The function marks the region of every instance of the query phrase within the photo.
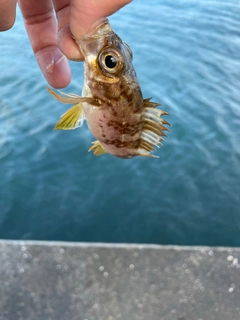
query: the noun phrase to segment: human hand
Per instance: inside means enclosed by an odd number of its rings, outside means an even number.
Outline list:
[[[115,12],[133,0],[40,0],[18,0],[19,5],[25,22],[25,26],[35,55],[41,70],[49,84],[56,88],[61,88],[67,86],[71,79],[71,74],[67,58],[71,60],[81,61],[83,58],[82,54],[73,37],[77,40],[107,17]],[[16,4],[16,0],[0,0],[0,30],[7,30],[13,25],[15,18]]]

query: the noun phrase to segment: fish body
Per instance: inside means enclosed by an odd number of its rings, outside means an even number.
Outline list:
[[[164,126],[169,123],[160,117],[169,113],[155,108],[160,104],[149,101],[151,99],[143,99],[142,94],[132,62],[132,53],[130,47],[120,39],[120,38],[112,29],[107,20],[89,34],[85,35],[78,43],[85,59],[84,64],[84,84],[82,93],[82,97],[72,94],[63,94],[59,95],[48,88],[49,92],[58,100],[65,103],[71,103],[75,105],[61,117],[55,128],[64,130],[73,129],[82,125],[84,118],[86,119],[90,130],[97,140],[93,144],[89,151],[93,150],[95,155],[100,155],[105,153],[109,153],[117,157],[128,158],[139,156],[156,157],[150,153],[158,146],[165,135],[164,131],[168,129]]]

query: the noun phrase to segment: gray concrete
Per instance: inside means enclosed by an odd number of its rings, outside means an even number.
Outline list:
[[[240,320],[240,249],[234,248],[178,247],[138,245],[116,245],[75,243],[23,242],[0,241],[0,320],[116,320],[133,320],[137,319],[154,320]]]

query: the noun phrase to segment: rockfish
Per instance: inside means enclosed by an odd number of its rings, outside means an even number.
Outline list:
[[[55,129],[65,130],[74,129],[81,126],[85,118],[92,134],[97,139],[90,148],[89,151],[93,150],[95,155],[101,155],[105,153],[109,153],[117,157],[124,158],[130,158],[136,156],[157,157],[151,153],[161,142],[166,135],[163,131],[168,130],[164,125],[171,125],[166,121],[160,117],[169,113],[155,108],[161,104],[159,104],[143,98],[136,74],[132,64],[132,53],[130,47],[120,39],[120,38],[112,29],[107,19],[90,33],[85,35],[77,42],[84,56],[84,84],[82,92],[82,96],[62,93],[58,94],[49,88],[48,91],[59,101],[68,104],[75,105],[67,111],[56,125]]]

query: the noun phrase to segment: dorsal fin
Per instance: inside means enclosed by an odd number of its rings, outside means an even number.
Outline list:
[[[141,142],[139,148],[139,155],[151,156],[150,152],[160,145],[162,140],[164,140],[163,137],[167,135],[163,131],[171,131],[163,125],[171,125],[167,121],[161,118],[161,116],[170,114],[167,112],[159,109],[155,109],[159,104],[152,102],[150,102],[150,98],[143,100],[144,111],[143,109],[143,128],[141,136]]]

